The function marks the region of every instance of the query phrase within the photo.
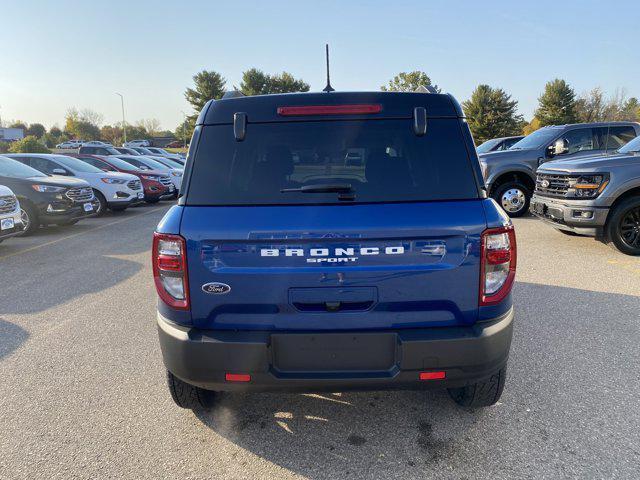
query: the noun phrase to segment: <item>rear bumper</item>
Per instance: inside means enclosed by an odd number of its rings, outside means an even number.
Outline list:
[[[584,235],[597,236],[601,234],[609,212],[609,207],[597,207],[591,202],[556,199],[534,195],[531,200],[530,207],[531,213],[542,220],[558,229],[570,231]],[[584,211],[588,218],[584,218],[579,215]]]
[[[174,324],[158,314],[158,329],[163,359],[168,370],[183,381],[207,389],[219,391],[320,391],[365,390],[390,388],[409,389],[459,387],[488,377],[504,366],[508,358],[512,335],[513,308],[504,315],[491,321],[478,323],[474,326],[386,331],[382,332],[298,333],[199,330]],[[446,371],[446,379],[440,380],[419,381],[421,371]],[[250,374],[251,382],[239,383],[225,381],[225,373]],[[390,339],[390,350],[385,352],[374,351]],[[359,365],[357,369],[335,368],[336,364]],[[314,342],[330,347],[321,349],[313,348]],[[367,368],[362,363],[362,358],[371,364],[373,368]],[[278,345],[285,342],[288,346],[285,352]],[[335,365],[329,369],[323,369],[323,363]]]

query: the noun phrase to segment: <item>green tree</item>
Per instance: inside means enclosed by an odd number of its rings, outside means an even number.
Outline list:
[[[224,95],[226,82],[225,78],[220,74],[214,71],[208,71],[204,70],[193,76],[194,88],[187,88],[185,92],[185,98],[192,106],[195,112],[196,117],[208,101],[212,99],[219,99]]]
[[[71,108],[67,112],[65,119],[65,126],[64,130],[67,135],[73,138],[84,140],[93,140],[99,138],[100,134],[100,130],[97,124],[93,123],[92,118],[79,113],[75,108]]]
[[[559,125],[577,122],[579,120],[576,111],[576,102],[575,93],[568,83],[561,79],[554,79],[546,84],[544,93],[539,98],[539,107],[534,113],[542,126],[553,125]]]
[[[50,128],[49,133],[54,137],[58,137],[62,136],[63,132],[62,131],[59,127],[55,126],[54,126]]]
[[[195,118],[188,118],[180,124],[176,129],[174,133],[175,138],[184,144],[185,140],[188,145],[193,134],[195,127]]]
[[[281,93],[302,92],[306,92],[310,90],[310,85],[301,79],[295,79],[289,72],[283,72],[278,75],[269,75],[258,69],[253,68],[243,72],[240,90],[244,95],[257,95]]]
[[[426,87],[431,86],[438,92],[442,91],[437,85],[433,84],[429,76],[424,71],[413,71],[411,72],[402,72],[397,75],[385,85],[381,86],[381,91],[388,91],[411,92],[415,91],[420,87]]]
[[[26,135],[29,135],[34,136],[38,138],[42,138],[45,134],[46,133],[46,129],[42,124],[38,123],[32,123],[34,124],[30,124],[26,131]]]
[[[28,128],[26,123],[21,121],[15,121],[9,125],[9,128],[19,128],[23,130],[23,132],[26,132]]]
[[[607,111],[607,103],[604,97],[604,93],[600,87],[596,87],[589,92],[581,95],[576,101],[575,105],[575,109],[578,121],[585,123],[603,121],[606,119]]]
[[[50,150],[44,145],[34,136],[28,136],[18,141],[13,142],[9,148],[9,152],[14,153],[50,153]]]
[[[518,102],[512,99],[503,89],[493,88],[488,85],[479,85],[472,94],[471,98],[462,104],[467,120],[475,141],[479,144],[492,138],[508,136],[519,134],[522,130],[524,123],[523,117],[517,114],[517,108]]]

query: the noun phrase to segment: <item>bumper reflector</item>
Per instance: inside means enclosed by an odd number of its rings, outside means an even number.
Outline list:
[[[225,376],[225,380],[228,382],[250,382],[251,378],[252,377],[248,374],[240,374],[226,373]]]
[[[419,379],[423,381],[426,380],[432,380],[445,379],[446,377],[446,372],[444,371],[431,371],[429,372],[420,372],[419,377]]]

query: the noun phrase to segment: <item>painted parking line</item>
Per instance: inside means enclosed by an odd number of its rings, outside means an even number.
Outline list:
[[[93,227],[87,230],[62,237],[45,243],[4,255],[0,256],[0,260],[26,253],[70,239],[76,237],[80,236],[121,223],[128,221],[137,217],[147,215],[166,208],[166,206],[161,206],[145,211],[145,212],[136,214],[104,224]]]

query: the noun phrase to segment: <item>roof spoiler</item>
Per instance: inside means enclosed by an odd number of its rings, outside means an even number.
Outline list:
[[[427,86],[421,85],[416,88],[414,92],[417,93],[428,93],[435,94],[439,92],[432,86],[430,85]]]

